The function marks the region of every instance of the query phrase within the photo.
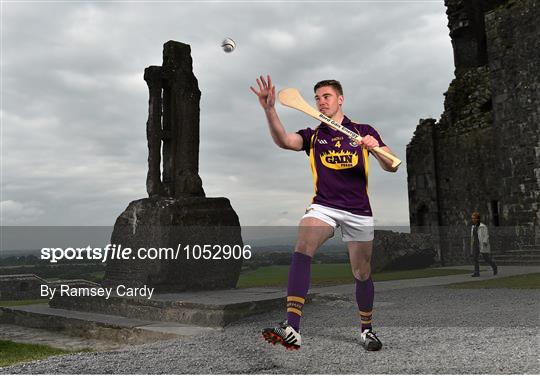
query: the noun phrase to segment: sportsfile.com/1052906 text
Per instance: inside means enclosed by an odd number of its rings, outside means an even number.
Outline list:
[[[56,263],[60,260],[100,260],[105,263],[108,260],[128,260],[132,259],[151,260],[173,260],[182,258],[196,260],[209,260],[250,259],[252,255],[251,245],[213,245],[209,244],[199,245],[186,245],[178,244],[177,248],[167,247],[151,247],[147,248],[143,247],[139,248],[135,251],[128,247],[123,247],[119,244],[109,244],[103,248],[96,248],[89,245],[85,247],[51,248],[42,248],[40,258],[43,260],[48,260],[52,263]]]

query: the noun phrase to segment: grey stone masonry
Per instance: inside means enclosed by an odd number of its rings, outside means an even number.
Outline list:
[[[0,300],[16,300],[37,299],[41,298],[41,286],[46,285],[51,288],[56,287],[62,284],[72,287],[88,287],[97,286],[97,284],[93,282],[81,279],[58,280],[53,282],[50,282],[34,274],[12,274],[10,275],[0,275]]]
[[[163,45],[163,65],[146,67],[144,77],[149,89],[149,109],[146,130],[149,153],[146,185],[149,198],[132,201],[117,219],[110,241],[118,250],[128,248],[134,252],[130,259],[109,258],[103,284],[108,287],[122,284],[132,288],[147,286],[161,292],[231,288],[236,285],[241,269],[243,255],[236,252],[235,257],[223,257],[233,249],[243,248],[239,219],[227,198],[206,198],[198,172],[199,164],[199,148],[200,92],[197,79],[194,74],[190,46],[176,41],[169,41]],[[210,247],[203,258],[200,254],[203,247]],[[212,259],[205,259],[209,251]],[[195,249],[190,258],[189,249]],[[143,255],[137,253],[144,247]],[[167,249],[163,255],[160,249]]]
[[[201,93],[198,87],[198,82],[193,73],[192,66],[191,50],[189,45],[173,41],[164,44],[162,66],[151,66],[145,69],[144,78],[149,88],[149,114],[147,124],[147,134],[149,153],[148,162],[147,189],[149,196],[164,195],[171,197],[204,196],[201,179],[198,174],[199,136],[199,117],[200,111],[199,104]],[[161,156],[163,157],[163,172],[160,168]]]
[[[537,228],[540,224],[540,68],[540,3],[536,1],[515,1],[486,14],[487,51],[489,56],[490,83],[493,101],[493,130],[496,135],[495,152],[497,160],[498,190],[499,197],[503,198],[499,213],[502,223],[519,224],[537,227],[535,243],[540,244],[540,233]],[[531,237],[530,245],[533,234],[522,234]]]
[[[13,274],[11,275],[0,275],[0,300],[13,300],[36,299],[40,297],[40,285],[48,283],[43,279],[34,274]]]
[[[121,284],[131,287],[140,287],[147,285],[159,292],[167,292],[227,288],[235,287],[240,273],[242,261],[241,253],[236,252],[236,258],[232,257],[225,259],[223,252],[218,258],[205,259],[196,253],[188,254],[186,248],[201,247],[205,245],[224,247],[226,245],[238,249],[243,246],[238,217],[226,198],[194,198],[174,199],[154,197],[135,201],[117,218],[111,238],[111,244],[132,248],[134,256],[127,259],[112,259],[107,262],[105,277],[103,283],[106,287]],[[151,247],[157,251],[155,259],[147,259],[152,253],[135,254],[140,247],[148,251]]]
[[[448,264],[462,263],[468,260],[467,248],[471,213],[479,210],[493,237],[492,249],[495,253],[527,245],[540,244],[540,145],[539,112],[540,59],[539,6],[538,1],[490,0],[446,0],[446,4],[455,61],[455,77],[445,94],[444,111],[437,123],[433,119],[421,120],[411,141],[407,147],[407,160],[410,222],[413,232],[430,232],[439,240],[441,262]]]

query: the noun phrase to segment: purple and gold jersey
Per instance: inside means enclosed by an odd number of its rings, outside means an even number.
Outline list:
[[[332,129],[322,122],[316,129],[307,128],[297,132],[303,139],[303,149],[310,158],[310,163],[313,175],[315,192],[312,203],[347,211],[357,215],[372,216],[367,190],[368,186],[368,151],[342,133]],[[369,125],[352,123],[350,119],[344,117],[342,125],[362,136],[370,135],[377,139],[380,147],[386,146],[377,131]]]

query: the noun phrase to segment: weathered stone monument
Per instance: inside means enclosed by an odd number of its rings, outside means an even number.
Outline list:
[[[483,214],[483,221],[490,226],[493,250],[522,246],[534,247],[540,243],[540,115],[539,93],[540,83],[540,41],[539,34],[540,4],[533,0],[446,0],[448,23],[454,53],[455,77],[445,94],[444,112],[439,120],[422,118],[407,149],[407,163],[410,221],[412,230],[430,232],[440,239],[440,256],[446,264],[461,263],[468,260],[468,241],[471,212],[476,210]]]
[[[148,285],[155,288],[157,292],[175,292],[188,290],[230,288],[235,287],[241,269],[242,257],[224,257],[223,246],[242,247],[239,219],[227,198],[206,198],[198,173],[200,93],[197,80],[193,73],[190,46],[179,42],[170,41],[164,44],[162,66],[151,66],[145,69],[144,77],[149,89],[149,113],[146,130],[149,150],[146,187],[149,197],[131,202],[115,223],[110,243],[133,249],[134,257],[127,260],[112,260],[108,261],[103,285],[108,286],[122,284],[134,287]],[[161,247],[161,259],[149,260],[140,258],[135,252],[142,247],[147,250],[151,248],[156,251],[148,255],[158,255]],[[201,253],[205,245],[211,253],[211,260]]]

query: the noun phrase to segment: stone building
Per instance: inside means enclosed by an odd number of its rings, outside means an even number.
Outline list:
[[[531,0],[445,0],[454,55],[455,76],[445,94],[444,111],[440,119],[421,119],[407,150],[407,162],[410,220],[412,232],[431,232],[439,241],[440,260],[445,264],[462,263],[468,256],[468,235],[471,211],[482,212],[484,222],[490,226],[494,251],[526,245],[540,244],[539,216],[540,186],[539,100],[540,63],[539,2]]]
[[[63,284],[68,285],[71,287],[93,287],[100,286],[96,283],[81,279],[58,280],[53,282],[50,282],[34,274],[14,274],[10,275],[0,275],[0,301],[12,300],[41,299],[41,286],[46,285],[50,288],[57,288]]]
[[[34,274],[15,274],[11,275],[0,275],[0,300],[13,300],[34,299],[38,299],[40,296],[40,286],[43,284],[47,284],[47,281]]]

